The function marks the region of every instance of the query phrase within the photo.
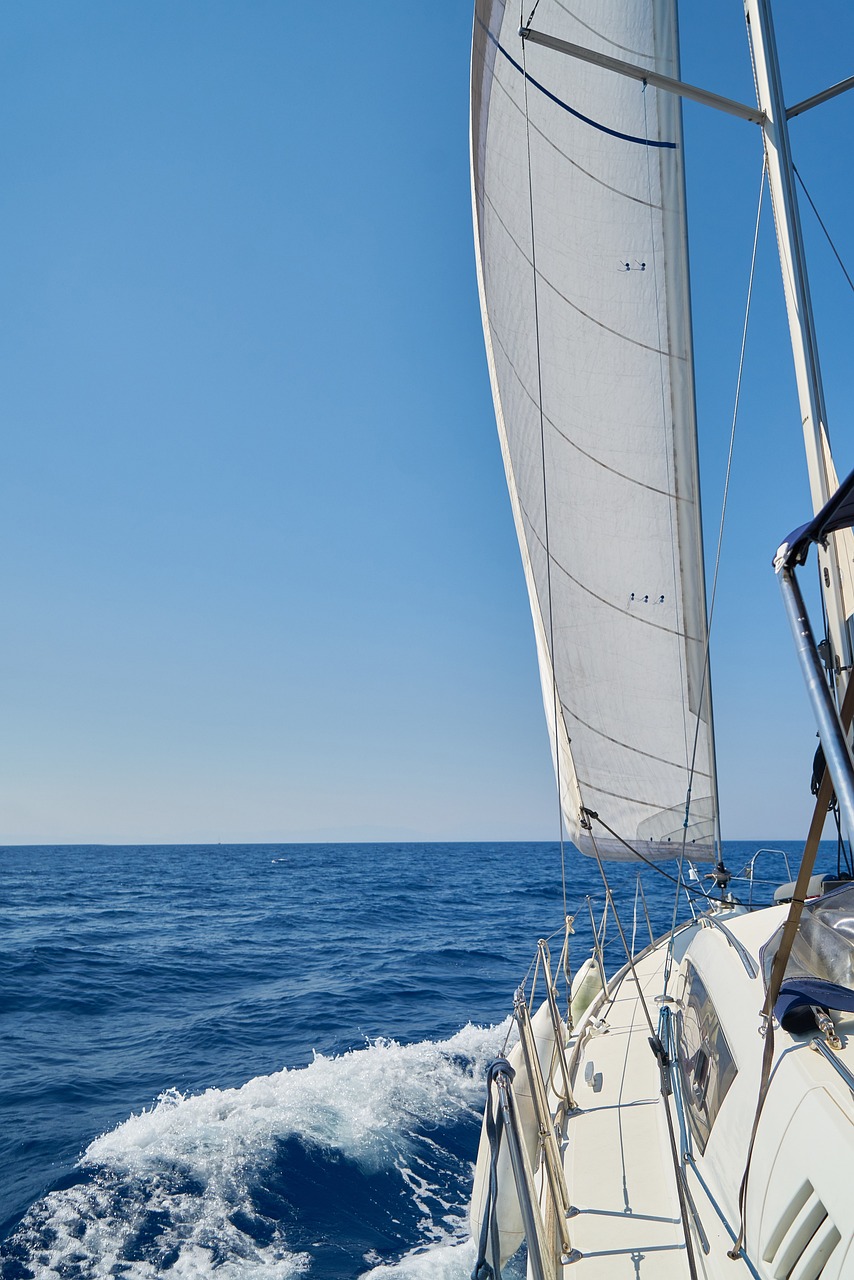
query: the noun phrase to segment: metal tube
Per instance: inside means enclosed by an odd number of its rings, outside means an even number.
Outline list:
[[[816,720],[826,763],[840,807],[844,826],[849,833],[854,832],[854,762],[846,735],[843,731],[825,678],[824,669],[816,647],[812,630],[794,570],[783,565],[778,571],[780,585],[796,648],[798,658]]]
[[[494,1077],[503,1116],[509,1153],[518,1195],[528,1249],[528,1261],[533,1280],[549,1280],[544,1264],[541,1246],[541,1227],[532,1202],[521,1144],[516,1122],[515,1106],[512,1101],[512,1087],[507,1076],[502,1071]]]
[[[568,1256],[572,1249],[566,1218],[570,1205],[555,1133],[550,1114],[534,1036],[527,1005],[522,1001],[517,1007],[516,1013],[523,1053],[539,1135],[539,1140],[552,1203],[557,1214],[557,1222],[563,1254]]]
[[[793,118],[829,100],[854,87],[854,77],[849,77],[844,80],[833,85],[823,91],[788,108],[786,114],[788,119]]]
[[[537,44],[615,72],[624,76],[647,83],[655,87],[718,109],[753,123],[762,124],[764,117],[761,108],[747,105],[644,67],[624,61],[533,29],[521,28],[520,35],[531,44]]]
[[[555,1048],[564,1084],[564,1096],[569,1107],[574,1110],[575,1104],[570,1082],[563,1040],[563,1032],[552,979],[547,945],[544,940],[539,940],[538,944],[544,969],[547,997],[552,1025],[555,1037]]]
[[[815,513],[822,509],[837,488],[830,470],[826,409],[798,204],[785,107],[769,0],[744,0],[755,58],[757,95],[766,117],[763,129],[766,147],[768,180],[771,193],[794,362],[813,508]],[[843,604],[839,560],[835,538],[829,538],[826,547],[819,547],[819,561],[825,572],[822,588],[827,608],[829,638],[834,656],[845,670],[852,665],[852,645]],[[837,676],[839,698],[843,695],[848,678]]]
[[[650,943],[654,943],[654,936],[642,881],[639,876],[638,882],[640,889],[640,894],[650,939]]]
[[[608,988],[604,966],[604,960],[592,910],[592,904],[589,895],[586,899],[590,916],[591,927],[593,935],[593,954],[597,962],[602,986],[603,995],[607,998]]]
[[[822,1038],[816,1037],[810,1041],[810,1048],[823,1056],[839,1074],[849,1089],[854,1093],[854,1076],[842,1062],[830,1050]]]

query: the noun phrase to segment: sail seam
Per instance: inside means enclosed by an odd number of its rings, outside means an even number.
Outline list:
[[[571,9],[559,0],[553,0],[553,3],[577,24],[600,39],[610,47],[632,55],[637,58],[650,60],[654,57],[647,52],[639,50],[630,45],[624,45],[615,41],[591,25],[582,21]]]
[[[537,269],[537,275],[540,280],[570,307],[580,315],[605,332],[610,333],[620,340],[656,355],[675,360],[684,362],[687,357],[644,342],[608,325],[579,306],[558,289],[550,279]],[[504,221],[490,197],[484,194],[484,199],[490,206],[497,220],[516,249],[529,267],[533,265],[531,259]],[[660,208],[656,205],[645,207]]]
[[[645,198],[630,193],[605,181],[573,159],[560,147],[541,129],[531,121],[530,129],[559,156],[573,168],[604,189],[630,202],[645,206],[649,203]],[[523,110],[498,75],[494,75],[493,80],[493,85],[498,87],[505,96],[508,102],[520,115],[524,115]]]
[[[658,802],[651,802],[632,795],[627,795],[606,789],[589,780],[582,779],[579,774],[578,779],[579,784],[598,794],[650,809],[657,813],[675,813],[677,806],[663,806]],[[658,843],[662,843],[659,838]]]
[[[480,19],[476,18],[477,23],[483,28],[489,41],[493,43],[506,60],[524,77],[525,81],[529,83],[555,104],[575,118],[605,134],[633,144],[658,149],[676,149],[677,143],[669,141],[646,139],[619,131],[594,120],[568,105],[528,73],[524,69],[499,42],[497,38]]]
[[[586,721],[562,701],[562,707],[565,713],[573,720],[592,733],[621,748],[658,762],[684,773],[684,764],[669,759],[635,746],[616,738]],[[697,776],[707,776],[701,770],[697,770]]]
[[[595,326],[625,342],[656,355],[684,362],[686,357],[659,348],[632,337],[608,325],[579,306],[558,289],[542,272],[537,271],[538,278],[571,308]],[[502,227],[511,242],[528,265],[532,265],[529,256],[503,220],[489,197],[485,197],[492,209],[496,219]]]
[[[597,466],[628,483],[660,496],[670,501],[691,503],[693,499],[689,496],[670,492],[641,479],[623,472],[586,450],[564,432],[554,420],[544,413],[545,420],[557,435],[580,454]],[[510,369],[515,376],[520,388],[534,406],[538,408],[535,399],[525,384],[502,341],[495,332],[493,324],[492,338],[504,356]]]
[[[559,290],[548,278],[538,273],[545,284],[559,297],[578,313],[603,330],[612,334],[621,340],[661,357],[684,361],[685,357],[643,342],[607,325],[603,322],[580,307]]]
[[[534,537],[549,559],[566,577],[583,591],[607,607],[612,609],[637,622],[674,636],[684,639],[689,642],[702,643],[699,637],[693,636],[684,631],[653,622],[602,597],[574,576],[552,553],[547,551],[546,547],[531,521],[527,511],[520,503],[520,507]]]

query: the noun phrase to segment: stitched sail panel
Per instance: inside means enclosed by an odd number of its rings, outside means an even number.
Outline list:
[[[679,103],[672,96],[540,46],[520,47],[518,9],[499,0],[477,0],[473,46],[472,155],[475,233],[485,333],[499,432],[532,607],[545,706],[570,836],[587,853],[592,849],[579,820],[582,806],[598,812],[609,827],[648,856],[672,856],[681,843],[691,760],[695,764],[687,832],[692,857],[712,857],[717,808],[709,689],[703,674],[706,633]],[[534,19],[538,30],[678,76],[675,16],[671,3],[631,0],[586,2],[581,22],[562,0],[541,0]],[[601,849],[610,856],[630,856],[620,843],[593,826]]]

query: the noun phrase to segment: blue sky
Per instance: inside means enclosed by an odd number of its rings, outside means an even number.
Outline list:
[[[301,6],[281,0],[60,3],[10,1],[0,13],[2,360],[2,774],[0,840],[7,842],[554,838],[556,807],[528,612],[492,416],[472,258],[467,131],[469,8],[461,3]],[[768,560],[778,540],[808,513],[797,409],[769,219],[752,331],[713,659],[725,836],[797,839],[807,822],[812,730]],[[698,370],[707,524],[715,538],[761,157],[752,127],[686,107]],[[792,124],[796,155],[811,191],[849,260],[851,95]],[[789,101],[851,73],[852,15],[844,4],[823,5],[819,30],[808,31],[806,8],[789,0],[777,7]],[[748,100],[752,91],[739,2],[684,8],[684,77]],[[841,473],[854,464],[846,400],[850,293],[804,213],[813,252],[832,432]]]

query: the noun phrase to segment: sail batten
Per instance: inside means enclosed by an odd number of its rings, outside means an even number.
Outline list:
[[[662,92],[540,46],[520,49],[517,14],[502,0],[477,0],[473,53],[472,136],[473,204],[483,319],[499,434],[532,610],[546,717],[570,836],[585,853],[592,850],[581,809],[596,809],[621,839],[596,840],[606,856],[629,856],[622,839],[648,857],[672,856],[685,835],[692,857],[713,857],[717,820],[699,501],[679,103]],[[633,56],[664,74],[678,74],[675,19],[670,0],[589,0],[583,24],[556,0],[540,0],[537,23],[561,39]],[[686,821],[685,802],[692,776],[693,798]]]

